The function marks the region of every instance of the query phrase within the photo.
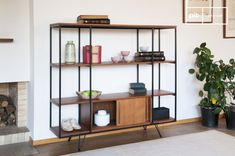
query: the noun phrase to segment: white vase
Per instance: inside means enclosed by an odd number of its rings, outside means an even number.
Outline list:
[[[100,110],[95,114],[94,121],[97,126],[107,126],[110,122],[110,114],[108,113],[104,110]]]

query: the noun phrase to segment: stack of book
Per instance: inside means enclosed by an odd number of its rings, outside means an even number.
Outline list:
[[[147,91],[145,87],[145,84],[143,83],[130,83],[129,93],[135,95],[146,95]]]
[[[81,24],[110,24],[110,18],[109,20],[108,15],[81,15],[77,17],[77,22]]]
[[[153,61],[165,61],[165,60],[164,52],[162,51],[154,51],[152,52],[139,52],[135,53],[135,61],[142,61],[140,62],[148,61],[152,61],[153,58]]]

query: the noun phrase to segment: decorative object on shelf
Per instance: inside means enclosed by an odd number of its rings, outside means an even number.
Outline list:
[[[189,73],[194,74],[199,81],[203,82],[203,89],[199,91],[199,95],[201,98],[200,105],[202,113],[202,124],[209,127],[218,127],[218,114],[223,110],[225,113],[225,117],[228,117],[233,109],[231,106],[232,99],[235,99],[235,86],[234,82],[235,78],[235,63],[234,59],[230,59],[229,63],[225,64],[223,60],[215,61],[213,59],[214,57],[211,52],[206,46],[206,43],[202,43],[200,46],[195,48],[193,53],[197,55],[195,62],[195,66],[193,69],[189,69]],[[227,119],[227,122],[232,121]],[[233,121],[235,122],[235,118]]]
[[[90,62],[90,51],[92,51],[92,63],[101,63],[101,56],[102,50],[102,46],[98,45],[92,46],[92,49],[90,45],[85,45],[87,46],[83,46],[83,63],[89,64]]]
[[[115,57],[111,57],[111,61],[114,63],[118,63],[123,59],[119,56],[113,56]]]
[[[147,91],[146,87],[145,89],[145,84],[143,83],[130,83],[129,93],[135,95],[146,95]]]
[[[76,58],[75,43],[74,45],[73,41],[67,41],[66,45],[65,46],[65,63],[68,64],[72,64],[76,63]]]
[[[62,129],[65,131],[69,132],[74,130],[78,130],[82,128],[81,127],[78,123],[77,119],[73,118],[68,118],[70,119],[63,119],[61,123]]]
[[[135,61],[141,62],[148,61],[152,61],[153,58],[153,61],[165,61],[165,59],[164,52],[162,51],[155,51],[153,52],[139,52],[135,53]]]
[[[130,52],[131,51],[122,51],[120,52],[122,57],[122,61],[125,62],[125,59],[124,58],[128,56],[129,56]]]
[[[13,42],[15,40],[11,38],[0,38],[0,43],[6,43]]]
[[[153,108],[153,119],[154,121],[159,120],[169,119],[170,117],[169,108],[163,107],[159,107],[157,108]]]
[[[90,94],[91,94],[91,98],[94,99],[99,97],[102,93],[102,92],[97,90],[93,90],[90,92],[89,90],[85,90],[81,92],[77,92],[75,93],[83,99],[89,99],[90,98]]]
[[[77,22],[83,24],[110,24],[110,18],[109,20],[108,15],[81,15],[77,17]]]
[[[104,110],[97,110],[99,111],[95,114],[94,121],[95,125],[100,126],[107,126],[110,122],[110,114],[106,112],[108,111]]]
[[[212,23],[213,21],[213,0],[183,0],[183,23]]]
[[[235,0],[223,0],[223,5],[224,9],[223,14],[223,37],[226,38],[235,38],[235,10],[234,12],[235,4]]]
[[[133,61],[134,61],[134,56],[125,56],[124,59],[125,62],[129,63]]]
[[[143,52],[147,52],[149,48],[149,46],[140,46],[140,51]]]

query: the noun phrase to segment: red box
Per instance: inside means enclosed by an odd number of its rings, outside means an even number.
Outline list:
[[[101,63],[101,56],[102,46],[98,45],[94,46],[92,46],[92,59],[92,63]],[[87,45],[85,46],[83,46],[83,63],[87,63],[86,64],[90,63],[90,54],[91,48],[90,48],[91,46]]]

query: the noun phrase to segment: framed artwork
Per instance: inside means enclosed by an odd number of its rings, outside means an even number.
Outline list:
[[[223,29],[223,37],[226,38],[235,38],[235,0],[224,0],[223,3],[224,3],[223,6],[225,7],[223,13],[223,20],[224,24]]]
[[[212,23],[213,21],[213,0],[183,0],[183,23]]]

